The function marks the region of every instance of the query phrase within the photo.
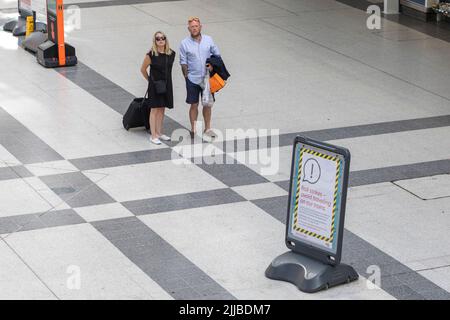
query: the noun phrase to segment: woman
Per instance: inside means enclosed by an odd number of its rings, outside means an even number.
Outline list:
[[[173,63],[175,58],[175,52],[170,48],[168,39],[163,32],[159,31],[154,34],[152,47],[145,57],[141,67],[141,73],[148,82],[148,87],[149,107],[151,108],[150,115],[151,142],[158,145],[162,143],[161,140],[166,141],[170,141],[170,137],[164,135],[162,131],[165,108],[173,109],[173,92],[171,75]],[[156,82],[161,82],[165,88],[165,93],[158,94],[155,85]],[[147,71],[150,66],[150,73]],[[156,84],[161,86],[161,83]]]

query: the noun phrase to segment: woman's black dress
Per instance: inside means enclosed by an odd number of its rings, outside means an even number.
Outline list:
[[[171,109],[173,108],[173,93],[172,78],[171,76],[172,72],[172,68],[174,61],[175,57],[175,53],[174,51],[169,55],[159,53],[157,57],[151,52],[148,53],[151,59],[149,82],[148,93],[149,91],[149,107],[153,108],[158,107],[165,107]],[[166,84],[167,86],[165,94],[156,94],[154,84],[153,86],[153,81],[166,80]]]

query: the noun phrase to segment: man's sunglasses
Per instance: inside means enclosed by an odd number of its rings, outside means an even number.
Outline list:
[[[161,41],[161,40],[165,41],[166,39],[166,37],[156,37],[155,40],[157,41]]]

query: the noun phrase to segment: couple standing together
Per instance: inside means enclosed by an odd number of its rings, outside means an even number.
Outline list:
[[[175,58],[175,52],[171,49],[166,35],[163,32],[159,31],[154,34],[152,49],[146,54],[141,68],[141,72],[149,84],[148,91],[150,114],[151,142],[155,144],[162,144],[161,140],[165,141],[169,141],[170,137],[162,133],[165,108],[173,109],[173,92],[171,74],[173,65]],[[191,137],[194,137],[198,113],[199,97],[203,90],[201,86],[206,76],[206,61],[211,55],[220,56],[220,52],[210,36],[200,34],[202,27],[199,17],[191,17],[188,21],[188,28],[190,35],[181,42],[180,49],[180,62],[182,71],[185,78],[187,95],[185,103],[190,104],[189,116],[191,125]],[[214,139],[215,134],[211,127],[211,107],[203,106],[203,116],[205,124],[205,131],[202,133]],[[165,81],[166,88],[164,94],[158,94],[155,83],[160,80]],[[212,67],[208,65],[209,70],[212,71]],[[150,72],[147,71],[150,66]]]

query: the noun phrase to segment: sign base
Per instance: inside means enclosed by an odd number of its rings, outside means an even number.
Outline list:
[[[19,17],[17,24],[12,31],[13,35],[17,37],[24,36],[26,35],[26,19],[23,25],[22,19],[21,21]],[[36,22],[35,25],[35,31],[43,32],[47,32],[47,25],[44,23],[40,22]]]
[[[335,266],[329,265],[291,251],[289,251],[274,259],[265,272],[266,277],[275,280],[279,280],[289,282],[297,286],[302,292],[312,293],[335,286],[357,280],[359,277],[357,272],[351,266],[344,264],[339,264]]]
[[[3,30],[7,32],[12,32],[16,26],[18,22],[18,19],[14,19],[16,20],[11,20],[5,23],[3,27]]]
[[[28,36],[28,37],[23,40],[22,40],[21,44],[23,48],[33,53],[37,53],[38,49],[39,46],[44,43],[48,40],[48,36],[47,33],[37,31],[32,33]]]
[[[26,31],[26,18],[19,16],[17,21],[12,30],[10,31],[12,32],[14,36],[18,37],[19,36],[24,36]]]
[[[65,44],[65,53],[66,57],[64,65],[60,65],[58,57],[58,49],[56,44],[49,40],[38,46],[37,51],[37,61],[42,65],[48,68],[62,67],[67,66],[73,66],[77,64],[77,58],[75,54],[75,48],[66,43]]]

